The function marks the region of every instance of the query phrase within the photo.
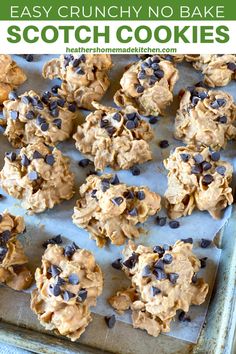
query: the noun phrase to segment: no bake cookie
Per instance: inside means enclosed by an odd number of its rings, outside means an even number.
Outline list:
[[[174,318],[178,309],[188,313],[190,305],[199,305],[204,302],[208,291],[208,286],[203,279],[196,277],[200,267],[200,261],[192,251],[192,244],[181,241],[177,241],[174,246],[167,249],[159,246],[152,248],[140,245],[138,246],[131,242],[126,246],[123,252],[124,256],[124,260],[122,264],[122,269],[131,281],[131,286],[127,289],[118,291],[118,293],[109,299],[110,304],[120,313],[131,308],[132,314],[133,327],[146,330],[149,334],[156,337],[162,332],[169,332],[171,322]]]
[[[3,283],[15,290],[22,290],[28,288],[31,284],[33,280],[33,277],[30,271],[27,267],[28,259],[24,252],[23,246],[17,238],[19,234],[23,233],[25,229],[24,219],[19,216],[14,216],[6,211],[0,214],[0,283]]]
[[[153,56],[133,64],[125,71],[120,81],[121,89],[117,91],[114,97],[115,103],[119,106],[124,106],[131,105],[137,108],[138,112],[146,116],[158,116],[160,113],[162,116],[166,108],[173,100],[173,96],[172,92],[175,84],[178,78],[178,72],[173,63],[167,60],[164,60],[157,56]]]
[[[213,151],[206,147],[197,147],[190,145],[186,147],[177,147],[173,153],[164,161],[164,165],[168,171],[168,187],[165,194],[169,216],[173,219],[192,214],[193,210],[196,208],[202,211],[208,211],[212,217],[216,219],[220,218],[222,210],[228,205],[233,203],[232,189],[230,185],[232,178],[233,168],[230,163],[220,159],[220,153],[217,151]]]
[[[62,55],[58,58],[53,59],[44,65],[43,70],[43,74],[44,78],[54,79],[59,77],[62,81],[61,87],[59,88],[58,93],[64,97],[70,102],[76,102],[77,106],[87,109],[93,110],[92,101],[100,101],[107,90],[110,84],[108,76],[108,73],[112,66],[111,56],[107,54],[84,54],[80,55]]]
[[[36,283],[36,287],[31,296],[31,309],[36,313],[41,324],[48,330],[52,330],[59,334],[67,337],[74,341],[78,339],[92,320],[90,310],[90,306],[95,306],[97,297],[101,294],[103,286],[103,279],[102,272],[91,252],[80,248],[74,244],[64,247],[49,244],[42,258],[42,264],[41,268],[37,268],[35,275]]]
[[[80,196],[74,209],[73,221],[78,227],[86,229],[90,233],[91,238],[95,239],[99,247],[103,247],[109,239],[114,245],[120,245],[124,244],[127,238],[139,238],[140,232],[137,223],[143,223],[151,216],[157,213],[161,208],[161,197],[157,194],[151,191],[146,187],[127,186],[126,184],[120,182],[117,175],[105,175],[101,176],[91,175],[85,180],[87,181],[80,188]]]
[[[69,200],[74,195],[74,177],[69,168],[69,160],[56,148],[52,149],[42,143],[36,143],[21,149],[19,153],[11,152],[6,153],[5,158],[5,163],[0,173],[0,185],[9,195],[22,201],[22,206],[29,211],[30,214],[42,212],[48,208],[52,208],[57,204],[65,200]]]

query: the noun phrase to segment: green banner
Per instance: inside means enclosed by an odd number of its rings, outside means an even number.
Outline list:
[[[1,2],[0,20],[15,21],[19,20],[24,21],[63,20],[78,20],[82,21],[95,20],[99,20],[106,21],[111,20],[115,21],[120,20],[125,21],[129,20],[150,21],[164,20],[167,21],[171,20],[196,21],[210,20],[213,21],[236,20],[235,2],[231,0],[197,0],[137,0],[130,1],[118,0],[88,0],[86,1],[78,0],[3,0]]]

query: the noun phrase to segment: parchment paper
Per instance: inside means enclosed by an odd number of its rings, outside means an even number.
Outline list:
[[[78,162],[83,156],[75,149],[73,140],[58,145],[64,154],[71,158],[71,167],[76,176],[76,187],[77,191],[75,197],[69,201],[65,202],[51,210],[35,216],[28,216],[21,206],[20,201],[14,199],[1,192],[7,197],[0,202],[0,212],[7,208],[11,213],[24,216],[27,228],[27,232],[21,238],[30,261],[30,266],[34,269],[40,264],[41,256],[44,250],[41,245],[43,241],[58,234],[62,235],[65,242],[75,241],[80,247],[89,249],[94,252],[97,262],[101,265],[105,280],[103,293],[93,311],[104,316],[113,313],[113,309],[107,304],[107,298],[113,294],[122,287],[126,287],[129,283],[123,272],[115,270],[111,266],[112,261],[119,257],[123,247],[109,245],[103,249],[98,249],[94,241],[89,239],[89,234],[85,231],[78,228],[72,223],[71,219],[75,202],[78,197],[78,189],[85,179],[89,170],[78,167]],[[173,230],[167,225],[163,227],[156,225],[154,217],[149,219],[144,226],[146,232],[136,242],[151,246],[166,243],[171,244],[181,238],[194,237],[194,251],[200,257],[208,257],[206,269],[201,269],[200,273],[210,285],[210,291],[206,302],[200,306],[192,306],[189,314],[192,321],[188,323],[182,323],[177,320],[171,324],[171,332],[166,335],[196,343],[206,315],[211,292],[213,287],[221,252],[213,245],[206,249],[201,249],[198,241],[202,238],[213,239],[216,234],[222,227],[231,214],[231,208],[228,207],[219,221],[213,220],[207,212],[194,212],[191,216],[179,219],[181,228]],[[153,161],[141,166],[141,175],[137,177],[133,176],[130,171],[121,171],[117,173],[120,180],[132,185],[145,185],[163,196],[167,185],[166,172],[162,163],[163,159],[167,158],[172,148],[182,144],[173,139],[173,128],[174,116],[179,103],[176,97],[165,117],[161,117],[158,123],[153,126],[155,137],[151,145],[153,153]],[[26,90],[33,89],[39,93],[52,87],[58,80],[44,80],[41,75],[43,63],[53,57],[48,55],[35,56],[34,62],[29,63],[19,56],[13,57],[25,71],[28,77],[27,81],[17,92],[22,93]],[[119,81],[125,66],[131,61],[136,61],[137,57],[117,55],[113,57],[114,66],[111,72],[111,86],[102,103],[115,106],[112,99],[114,93],[119,87]],[[189,64],[179,64],[180,78],[176,85],[174,93],[177,94],[181,88],[192,85],[201,80],[201,74],[196,72]],[[5,137],[0,134],[0,167],[2,167],[5,152],[13,150]],[[234,163],[234,170],[236,165],[235,152],[236,144],[231,142],[222,156]],[[160,149],[158,145],[159,141],[167,138],[171,146],[166,149]],[[224,89],[236,97],[236,83],[232,83]],[[130,312],[123,316],[117,316],[120,320],[131,323]],[[163,208],[159,215],[166,215]],[[83,111],[85,116],[89,111]],[[104,172],[111,172],[109,168]]]

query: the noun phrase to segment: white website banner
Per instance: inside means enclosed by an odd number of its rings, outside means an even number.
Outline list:
[[[45,53],[50,54],[87,52],[96,53],[109,53],[113,54],[126,53],[155,53],[178,54],[188,53],[195,54],[199,53],[210,54],[223,54],[236,53],[236,43],[235,39],[236,27],[236,21],[140,21],[37,21],[0,21],[0,29],[1,53],[16,54],[30,53],[35,54]]]

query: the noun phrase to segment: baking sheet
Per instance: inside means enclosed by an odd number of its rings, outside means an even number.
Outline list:
[[[112,314],[113,310],[107,303],[107,298],[122,287],[126,287],[129,283],[123,272],[119,272],[111,267],[112,261],[119,257],[123,247],[109,245],[103,249],[97,249],[95,241],[90,240],[87,232],[76,227],[72,222],[73,207],[78,196],[78,189],[85,179],[89,169],[83,169],[78,166],[78,161],[83,157],[74,147],[73,140],[58,145],[64,154],[70,157],[72,169],[76,176],[76,194],[74,198],[57,206],[53,210],[34,216],[28,216],[22,208],[20,202],[8,196],[0,202],[0,212],[7,208],[14,214],[24,216],[28,232],[21,237],[30,260],[30,264],[33,269],[40,264],[41,256],[44,250],[41,245],[44,240],[60,233],[67,242],[74,241],[81,247],[86,248],[94,252],[96,259],[102,268],[105,278],[103,293],[93,311],[102,315]],[[173,230],[167,225],[161,228],[155,224],[155,218],[150,218],[145,224],[145,234],[135,242],[150,245],[169,243],[173,243],[180,238],[194,237],[194,250],[199,257],[208,257],[207,266],[200,274],[209,282],[211,292],[214,282],[221,251],[212,245],[209,249],[202,249],[198,247],[199,239],[204,238],[213,239],[216,234],[227,220],[231,213],[231,206],[225,212],[221,220],[217,221],[213,220],[207,212],[194,212],[191,216],[180,219],[180,228]],[[163,196],[167,185],[166,172],[161,161],[169,155],[170,150],[179,145],[178,141],[174,140],[172,131],[175,111],[178,106],[178,100],[176,99],[165,117],[161,117],[159,121],[153,128],[155,132],[155,137],[151,145],[154,161],[141,165],[141,175],[137,177],[133,176],[129,171],[121,171],[117,173],[121,181],[136,185],[144,185]],[[191,323],[182,323],[177,320],[171,324],[171,331],[167,335],[195,343],[197,339],[204,321],[210,296],[210,292],[207,301],[201,306],[192,306],[190,311]],[[41,75],[43,63],[53,57],[48,55],[35,56],[35,61],[31,63],[26,62],[23,58],[16,56],[14,58],[27,74],[28,80],[17,92],[22,93],[26,90],[33,89],[39,93],[53,86],[57,81],[44,80]],[[119,81],[125,66],[129,61],[138,60],[135,56],[113,56],[114,66],[111,73],[111,80],[112,84],[102,103],[114,106],[112,99],[114,93],[119,87]],[[178,65],[180,72],[180,79],[175,86],[175,95],[182,88],[200,81],[201,75],[191,68],[191,64],[182,64]],[[12,147],[4,136],[0,135],[0,168],[3,164],[3,159],[5,151],[11,151]],[[222,156],[226,158],[233,163],[235,168],[236,161],[234,157],[236,144],[231,142]],[[170,142],[170,147],[166,149],[159,149],[158,142],[166,138]],[[235,89],[236,83],[230,83],[225,90],[236,97]],[[121,321],[130,322],[130,314],[128,313],[123,316],[117,316]],[[165,215],[164,208],[159,215]],[[112,170],[107,168],[105,172],[109,172]],[[83,114],[89,114],[85,110]]]

